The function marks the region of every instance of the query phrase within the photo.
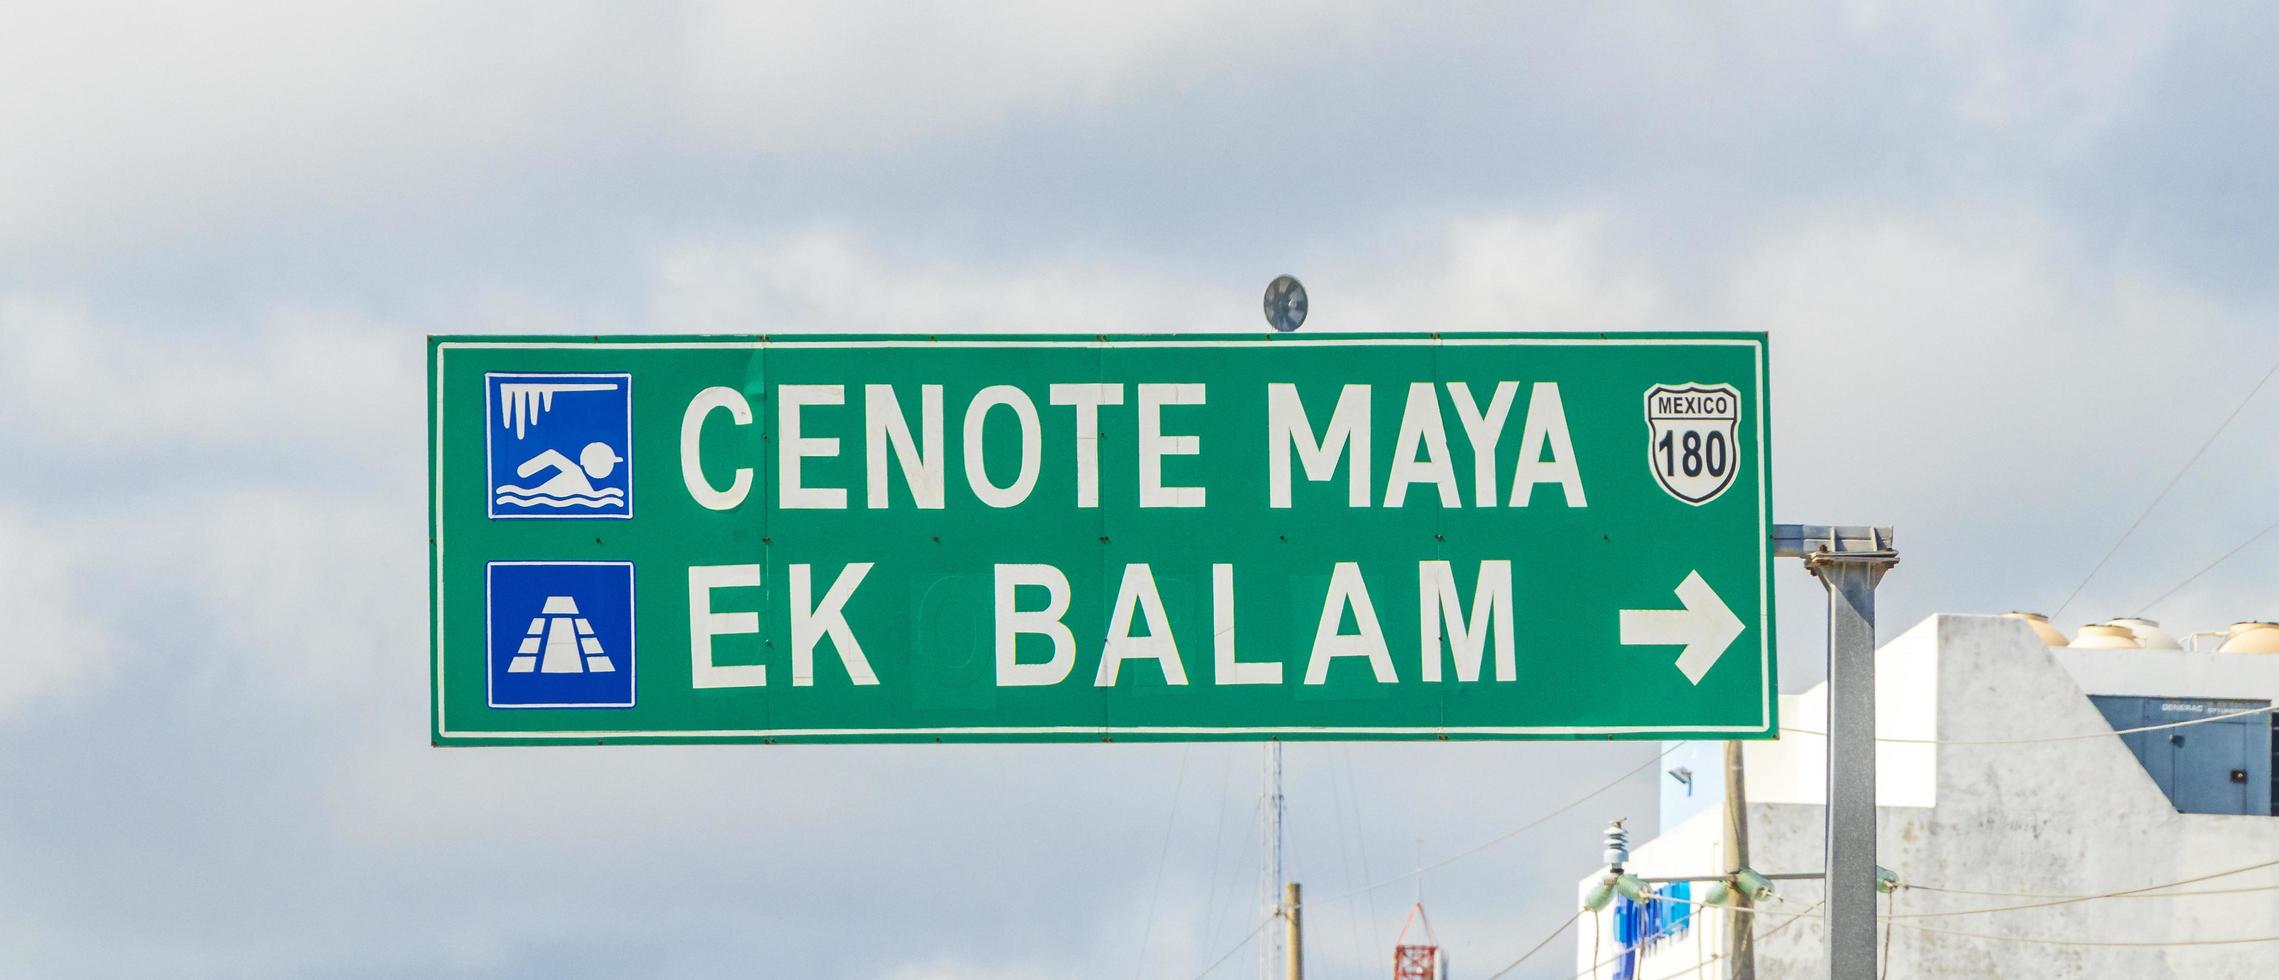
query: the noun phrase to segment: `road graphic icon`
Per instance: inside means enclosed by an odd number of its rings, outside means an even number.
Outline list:
[[[633,565],[625,562],[491,562],[487,570],[490,631],[489,704],[495,708],[630,708],[634,698]]]
[[[1654,477],[1665,492],[1684,503],[1699,506],[1714,500],[1732,486],[1741,463],[1739,438],[1740,395],[1734,385],[1687,383],[1652,386],[1645,394],[1645,415],[1648,426],[1648,458]]]
[[[493,518],[628,518],[632,514],[630,375],[621,374],[578,375],[493,373],[486,375],[486,443],[488,455],[489,515]]]

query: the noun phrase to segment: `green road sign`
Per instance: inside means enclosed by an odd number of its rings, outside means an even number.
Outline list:
[[[430,338],[432,739],[442,745],[661,742],[1772,737],[1775,731],[1765,337],[1705,333],[1668,335],[827,337]]]

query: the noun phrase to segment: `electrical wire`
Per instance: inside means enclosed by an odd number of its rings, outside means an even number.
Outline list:
[[[2279,890],[2279,884],[2182,892],[2167,892],[2171,889],[2279,866],[2279,858],[2168,882],[2081,896],[2042,896],[2023,893],[1997,893],[1902,883],[1899,889],[1974,896],[2043,898],[2047,900],[2009,906],[1904,914],[1896,912],[1896,891],[1887,900],[1881,966],[1888,972],[1894,927],[1905,927],[1921,933],[2037,945],[2106,948],[2166,948],[2279,943],[2279,935],[2188,940],[2091,940],[2007,935],[1930,927],[1906,920],[1959,915],[1998,913],[2043,908],[2101,900],[2133,898],[2172,898]],[[1618,952],[1614,958],[1596,962],[1593,970],[1610,964],[1661,937],[1658,933]],[[1760,935],[1759,939],[1810,915],[1821,903],[1817,902]],[[1706,907],[1709,903],[1656,894],[1652,900]],[[1700,971],[1702,963],[1693,967],[1664,977],[1670,980]],[[1724,907],[1729,914],[1757,913],[1763,910]]]
[[[1318,904],[1342,900],[1379,889],[1455,863],[1475,855],[1546,823],[1589,800],[1617,787],[1630,778],[1656,765],[1686,742],[1673,743],[1652,758],[1601,786],[1492,839],[1431,864],[1365,886],[1313,901]]]
[[[2148,613],[2168,598],[2232,558],[2266,536],[2279,529],[2279,522],[2275,522],[2250,537],[2149,602],[2140,606],[2140,615]]]
[[[2043,908],[2100,899],[2170,899],[2265,893],[2279,890],[2279,883],[2246,887],[2096,896],[2045,896],[2059,901],[2004,907],[1982,908],[1907,914],[1901,918],[1926,918],[1978,914],[1987,914]],[[1913,887],[1902,884],[1903,889]]]
[[[1647,900],[1675,904],[1682,904],[1698,908],[1719,909],[1736,914],[1755,914],[1761,911],[1767,911],[1775,915],[1790,915],[1799,913],[1789,913],[1778,910],[1763,910],[1753,906],[1743,907],[1717,904],[1698,899],[1684,898],[1660,894],[1651,894]]]
[[[2279,943],[2279,935],[2182,940],[2096,940],[2008,935],[1936,928],[1898,920],[1915,916],[1892,913],[1886,916],[1887,933],[1883,960],[1888,969],[1890,941],[1889,928],[1895,925],[1926,934],[2025,944],[2091,948],[2182,948]],[[2279,864],[2275,861],[2174,883],[2085,898],[2134,897],[2144,891],[2217,878]],[[1787,920],[1757,935],[1760,940],[1810,916],[1822,903],[1816,902]],[[1680,972],[1664,975],[1663,980],[1674,980],[1698,972],[1702,967],[1698,964]],[[1634,950],[1636,946],[1624,949],[1613,958],[1597,962],[1592,969],[1611,964]],[[1574,980],[1579,980],[1592,971],[1577,974]],[[1932,891],[1923,886],[1901,886]],[[1736,908],[1728,908],[1729,912],[1741,912]]]
[[[2141,525],[2146,518],[2167,496],[2246,407],[2275,376],[2279,376],[2279,362],[2275,362],[2262,378],[2247,393],[2154,498],[2135,518],[2123,533],[2068,595],[2051,616],[2053,620],[2059,618],[2063,613]]]
[[[1593,923],[1591,936],[1592,940],[1591,958],[1594,963],[1589,970],[1592,980],[1597,980],[1599,945],[1601,932],[1599,928],[1600,923],[1599,910],[1591,909]]]
[[[1879,980],[1888,980],[1891,963],[1891,949],[1894,927],[1897,923],[1896,905],[1898,889],[1886,893],[1885,925],[1882,952],[1880,958]]]
[[[1591,967],[1574,975],[1570,980],[1580,980],[1595,973],[1600,968],[1615,964],[1625,957],[1642,950],[1669,934],[1672,929],[1687,924],[1683,921],[1671,921],[1655,932],[1617,950],[1610,958],[1598,959],[1595,946],[1596,930],[1594,918],[1594,962]],[[1801,919],[1813,917],[1813,911],[1821,907],[1819,901],[1796,913],[1752,908],[1745,909],[1729,906],[1722,906],[1727,912],[1756,914],[1765,913],[1790,916],[1788,920],[1760,934],[1756,938],[1768,936]],[[1666,976],[1666,980],[1692,972],[1695,968],[1690,968],[1686,971]]]
[[[1902,922],[1901,927],[1928,934],[2038,945],[2108,948],[2165,948],[2242,945],[2269,943],[2279,943],[2279,935],[2193,940],[2124,941],[2112,940],[2085,940],[2005,935],[1942,929]]]
[[[1486,980],[1497,980],[1512,971],[1542,950],[1576,923],[1587,909],[1578,909],[1575,913],[1565,920],[1553,931],[1504,968],[1489,976]]]
[[[1278,913],[1267,917],[1261,921],[1248,933],[1195,976],[1194,980],[1202,980],[1224,963],[1228,959],[1247,946],[1270,924],[1280,917]]]
[[[1813,914],[1823,906],[1824,900],[1814,902],[1795,913],[1776,911],[1772,914],[1790,916],[1787,920],[1761,933],[1756,934],[1759,938],[1773,934],[1799,920],[1817,917]],[[1752,907],[1751,912],[1758,911]]]
[[[1340,762],[1344,769],[1347,789],[1347,801],[1352,811],[1355,845],[1364,881],[1371,880],[1374,876],[1370,869],[1367,839],[1362,829],[1363,823],[1358,801],[1357,781],[1354,776],[1349,746],[1340,744]],[[1367,897],[1367,917],[1371,948],[1384,949],[1379,930],[1379,919],[1375,895],[1372,891]]]
[[[1910,914],[1898,918],[1924,918],[1976,914],[1987,914],[2053,907],[2107,899],[2140,896],[2152,892],[2238,875],[2279,865],[2279,858],[2241,867],[2176,881],[2082,896],[2057,898],[2008,906]]]
[[[1179,763],[1162,843],[1139,951],[1135,959],[1134,976],[1136,980],[1144,967],[1157,911],[1163,877],[1168,863],[1168,855],[1176,824],[1180,799],[1191,746],[1183,746],[1179,758]]]
[[[1875,742],[1888,744],[1993,746],[2065,742],[2172,729],[2279,711],[2278,704],[2176,722],[2072,735],[2001,739],[1927,739],[1878,737]],[[1826,737],[1826,731],[1783,726],[1781,732]]]
[[[1791,914],[1791,918],[1776,925],[1761,933],[1754,934],[1753,941],[1762,940],[1799,921],[1809,918],[1817,918],[1811,914],[1822,903],[1816,902],[1799,912]],[[1662,975],[1658,980],[1674,980],[1695,974],[1705,969],[1707,965],[1720,962],[1724,957],[1718,955],[1712,955],[1695,965],[1674,973]],[[1742,911],[1736,908],[1727,907],[1729,911]]]
[[[1231,775],[1234,752],[1228,751],[1223,753],[1222,772],[1219,802],[1215,809],[1218,815],[1214,828],[1213,848],[1209,864],[1211,875],[1206,890],[1206,911],[1202,921],[1207,925],[1217,921],[1215,913],[1217,904],[1221,854],[1224,842],[1227,808],[1230,799]],[[1204,939],[1208,941],[1210,937],[1206,935]]]
[[[2194,897],[2256,893],[2279,890],[2279,883],[2231,888],[2198,890],[2174,892],[2156,892],[2111,896],[2115,898],[2131,898],[2152,899]],[[1903,884],[1903,888],[1934,893],[1982,897],[2051,899],[2072,899],[2086,897],[2077,895],[1966,890]]]
[[[1887,918],[1910,919],[2010,912],[2060,906],[2091,901],[2127,898],[2172,898],[2251,893],[2279,890],[2279,884],[2170,893],[2166,890],[2279,866],[2279,858],[2174,881],[2086,895],[2050,895],[2026,893],[1984,892],[1902,882],[1899,889],[1971,896],[2032,898],[2040,901],[2005,906],[1902,914],[1888,913]],[[1737,914],[1754,913],[1757,909],[1720,906],[1699,900],[1654,893],[1649,900],[1707,908],[1723,908]]]
[[[1265,845],[1261,834],[1245,834],[1239,850],[1231,856],[1238,867],[1254,867],[1264,861]],[[1227,902],[1220,902],[1214,897],[1212,907],[1226,906],[1232,908],[1233,897],[1244,885],[1242,876],[1238,874],[1229,878],[1226,884]],[[1254,807],[1245,823],[1249,826],[1257,826],[1264,810],[1265,797],[1263,793],[1252,798]],[[1211,930],[1204,938],[1205,944],[1215,946],[1219,937],[1219,917],[1207,915],[1207,920],[1212,923]]]
[[[1356,880],[1352,874],[1352,862],[1348,848],[1341,788],[1336,758],[1325,755],[1331,790],[1330,809],[1332,815],[1331,828],[1337,843],[1339,883],[1349,885]],[[1357,919],[1360,913],[1355,907],[1356,903],[1347,903],[1344,909],[1348,923],[1345,932],[1349,955],[1355,963],[1365,962],[1361,949],[1361,932]],[[1369,877],[1365,872],[1359,880],[1366,881]]]

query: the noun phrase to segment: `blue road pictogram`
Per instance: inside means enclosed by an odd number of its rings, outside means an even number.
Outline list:
[[[492,518],[626,518],[632,516],[630,375],[623,374],[531,374],[493,373],[485,375],[489,513]]]
[[[626,562],[493,562],[488,565],[489,637],[489,705],[495,708],[616,708],[632,706],[634,698],[633,566]]]

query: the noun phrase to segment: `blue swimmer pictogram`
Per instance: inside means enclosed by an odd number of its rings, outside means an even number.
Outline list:
[[[492,518],[623,518],[631,516],[631,382],[629,374],[525,374],[487,373],[486,440],[489,460],[489,513]]]

